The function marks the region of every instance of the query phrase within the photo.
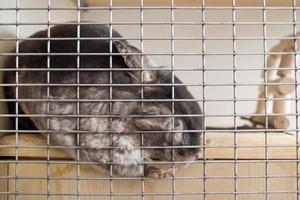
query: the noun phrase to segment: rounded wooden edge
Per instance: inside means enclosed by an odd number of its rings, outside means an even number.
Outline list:
[[[18,147],[18,156],[21,157],[44,158],[47,158],[47,147],[46,149],[47,144],[46,140],[42,135],[38,134],[18,134],[18,136],[14,134],[9,134],[0,138],[0,156],[5,157],[15,157],[16,155],[16,147]],[[50,159],[51,158],[57,159],[62,158],[70,159],[69,158],[71,157],[68,155],[63,151],[57,148],[49,148]],[[19,137],[17,141],[16,137]]]
[[[240,132],[236,133],[230,132],[205,132],[207,141],[205,145],[206,146],[205,153],[206,159],[265,159],[265,132],[251,133],[253,132]],[[46,159],[47,157],[47,149],[49,149],[50,159],[71,159],[70,156],[61,149],[55,148],[47,148],[46,139],[42,136],[38,134],[18,134],[18,154],[19,158]],[[269,155],[268,159],[296,159],[297,152],[296,151],[296,136],[287,134],[280,132],[275,133],[271,132],[268,135],[268,139],[267,144],[271,146],[268,147]],[[15,157],[16,153],[16,136],[12,134],[0,138],[0,157]],[[234,154],[234,137],[236,137],[237,150],[238,154],[236,158]]]

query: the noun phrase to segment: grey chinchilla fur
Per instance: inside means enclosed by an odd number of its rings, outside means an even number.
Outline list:
[[[95,167],[101,169],[109,169],[108,163],[113,163],[112,169],[115,174],[126,176],[151,176],[155,175],[160,177],[167,175],[161,170],[148,165],[141,165],[142,162],[157,159],[164,161],[172,161],[173,157],[177,160],[186,161],[193,160],[200,150],[202,125],[201,110],[197,102],[184,100],[185,99],[194,99],[185,86],[174,86],[174,99],[183,99],[174,103],[174,115],[198,114],[194,116],[186,117],[182,116],[172,117],[172,103],[168,101],[137,102],[139,101],[116,101],[118,99],[141,99],[141,86],[127,86],[140,83],[155,84],[170,84],[165,86],[143,86],[143,97],[148,100],[155,99],[172,99],[172,71],[158,70],[145,55],[141,60],[140,50],[130,45],[117,31],[112,31],[112,38],[111,45],[109,39],[100,39],[110,37],[110,30],[108,26],[102,25],[80,25],[80,37],[85,39],[80,40],[80,53],[104,53],[100,55],[79,55],[79,62],[80,70],[78,84],[107,84],[111,82],[118,85],[112,87],[112,92],[108,85],[89,85],[77,87],[72,85],[64,86],[51,86],[48,91],[46,85],[18,86],[18,98],[29,100],[19,102],[19,112],[30,115],[38,114],[49,115],[48,119],[40,116],[19,117],[19,129],[27,129],[50,130],[50,141],[52,145],[75,146],[80,145],[80,161],[96,161]],[[45,38],[45,40],[27,40],[19,43],[19,53],[29,53],[18,56],[18,67],[23,69],[28,68],[33,68],[33,70],[20,70],[18,74],[18,83],[35,84],[77,84],[77,71],[70,71],[60,69],[74,69],[78,67],[76,54],[62,55],[58,53],[77,53],[77,25],[57,25],[50,29],[51,38],[50,49],[51,54],[48,61],[47,55],[33,55],[37,53],[47,53],[47,29],[34,34],[29,38]],[[141,134],[136,134],[140,131],[144,131],[143,145],[147,147],[163,146],[192,146],[192,148],[176,148],[173,156],[171,148],[145,148],[142,156],[141,145]],[[12,71],[6,71],[3,79],[7,83],[16,83],[16,73]],[[16,56],[10,56],[4,65],[9,68],[16,68]],[[16,87],[6,87],[7,98],[16,98]],[[66,148],[69,154],[76,158],[76,149]],[[32,101],[29,99],[50,99],[49,104],[45,101]],[[113,52],[121,54],[111,56],[107,55],[110,51],[110,44]],[[15,103],[10,104],[10,112],[14,113]],[[35,69],[47,69],[47,60],[51,71],[34,70]],[[110,63],[113,69],[118,68],[122,70],[109,72]],[[80,102],[77,110],[77,96],[81,100],[92,100]],[[143,60],[143,68],[150,70],[143,71],[130,69],[141,69]],[[77,128],[77,121],[76,114],[83,115],[79,119]],[[162,115],[170,117],[151,117],[151,115]],[[182,83],[175,75],[175,83]],[[111,97],[114,101],[94,101],[97,100],[109,100]],[[76,130],[83,132],[77,137]],[[109,115],[116,116],[108,118],[102,115]],[[172,133],[173,123],[176,133]],[[106,148],[110,146],[114,146],[110,151]],[[87,39],[91,37],[99,39],[100,40]],[[76,115],[74,116],[60,116],[58,115]],[[73,40],[63,38],[75,38]]]

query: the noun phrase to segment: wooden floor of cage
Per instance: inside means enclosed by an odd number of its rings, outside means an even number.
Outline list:
[[[265,137],[265,133],[238,133],[236,137],[236,155],[233,145],[233,133],[216,133],[208,132],[206,136],[208,142],[206,152],[206,161],[191,165],[185,168],[179,167],[176,173],[175,185],[172,185],[172,180],[159,179],[153,180],[144,179],[144,191],[143,200],[172,200],[172,191],[175,191],[175,200],[199,200],[204,199],[204,192],[206,200],[235,200],[235,192],[239,200],[266,200],[266,187],[268,187],[268,198],[274,200],[290,200],[297,199],[297,189],[300,185],[297,179],[297,167],[297,157],[296,136],[280,133],[269,133],[267,137],[268,151],[268,163],[266,168]],[[51,164],[47,167],[47,163],[32,163],[39,159],[45,161],[47,157],[47,150],[34,148],[18,148],[18,157],[19,161],[30,161],[26,163],[20,162],[16,171],[15,156],[15,148],[0,147],[0,154],[2,161],[8,161],[0,163],[0,200],[10,200],[15,199],[22,200],[47,199],[47,192],[49,194],[48,199],[65,200],[77,199],[78,189],[81,199],[87,199],[92,200],[97,199],[132,200],[141,199],[142,180],[109,180],[109,175],[95,170],[87,166],[80,165],[80,181],[77,181],[77,164]],[[46,144],[45,139],[39,135],[19,134],[19,145],[28,145],[41,146]],[[62,151],[55,149],[50,149],[50,156],[52,160],[64,160],[68,158]],[[4,137],[0,141],[0,145],[14,145],[16,140],[14,135]],[[17,186],[15,176],[18,175]],[[47,184],[47,169],[49,177]],[[233,162],[237,158],[236,166]],[[267,169],[268,178],[265,177]],[[114,195],[111,199],[110,192]],[[17,190],[18,195],[14,196]]]

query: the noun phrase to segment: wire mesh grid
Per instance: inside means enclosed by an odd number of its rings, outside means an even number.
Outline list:
[[[0,113],[0,199],[212,199],[299,199],[299,176],[298,63],[297,59],[299,35],[297,31],[299,6],[297,1],[274,1],[263,0],[251,3],[237,0],[220,2],[203,0],[187,1],[173,0],[152,2],[145,0],[128,1],[128,4],[118,0],[98,1],[18,0],[12,1],[0,0],[0,62],[3,78],[1,82]]]

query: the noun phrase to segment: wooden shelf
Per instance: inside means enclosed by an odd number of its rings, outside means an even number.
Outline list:
[[[176,6],[201,6],[202,4],[202,0],[174,0],[175,7]],[[140,5],[140,0],[112,0],[113,7],[114,6],[132,6],[132,5],[136,6]],[[205,6],[231,6],[232,4],[232,0],[205,0]],[[170,0],[144,0],[144,6],[170,6]],[[262,1],[260,0],[236,0],[236,6],[262,6]],[[266,0],[266,6],[292,6],[292,1],[278,0]],[[109,0],[87,0],[88,3],[93,6],[95,5],[104,6],[108,6],[109,4]],[[298,4],[298,0],[296,1]]]
[[[260,200],[266,200],[264,195],[266,180],[266,167],[268,171],[268,176],[278,176],[282,178],[268,178],[268,186],[269,196],[271,200],[296,199],[297,178],[296,173],[298,169],[297,160],[288,163],[285,159],[295,159],[296,153],[295,136],[278,133],[271,133],[267,135],[269,145],[275,145],[279,147],[269,147],[269,157],[268,164],[259,160],[265,158],[265,148],[260,146],[265,144],[265,133],[238,133],[236,138],[237,150],[237,160],[234,159],[233,133],[207,133],[207,144],[205,165],[201,162],[192,164],[187,167],[176,165],[178,169],[176,173],[176,192],[189,194],[200,193],[199,195],[176,195],[176,200],[205,200],[201,193],[205,188],[207,200],[214,200],[219,199],[234,200],[235,180],[238,184],[238,191],[243,193],[238,199],[243,200],[255,199]],[[16,140],[14,135],[9,135],[0,139],[0,155],[3,160],[12,160],[12,162],[0,162],[0,194],[0,200],[13,200],[16,186],[18,189],[18,200],[39,200],[47,196],[47,191],[54,194],[62,194],[55,196],[55,199],[64,200],[69,200],[73,198],[64,194],[78,195],[78,184],[80,184],[80,192],[83,197],[87,194],[89,200],[96,200],[100,198],[104,200],[109,200],[110,185],[113,184],[113,194],[128,193],[126,194],[136,194],[125,198],[129,200],[139,200],[142,183],[145,193],[158,195],[146,195],[144,199],[151,200],[163,199],[172,200],[172,195],[160,196],[159,193],[172,193],[172,179],[146,179],[142,182],[140,178],[132,179],[114,179],[110,184],[109,173],[96,170],[89,165],[82,164],[50,163],[52,164],[30,162],[31,160],[40,159],[46,160],[47,150],[43,148],[18,148],[18,160],[25,159],[29,162],[16,164],[14,162],[15,150],[14,146]],[[40,134],[19,134],[19,146],[46,146],[46,140]],[[56,149],[50,149],[50,159],[70,159],[63,151]],[[288,193],[276,194],[281,191],[295,191],[295,193]],[[30,193],[45,194],[45,196],[35,195],[21,195]],[[78,167],[80,167],[80,181],[76,181],[78,174]],[[209,159],[215,159],[219,162],[209,162]],[[107,195],[102,197],[91,194]],[[125,199],[117,196],[113,199]],[[248,158],[249,163],[243,161]],[[46,178],[50,175],[50,181]],[[207,177],[204,182],[203,176]],[[180,177],[191,177],[186,179]],[[236,173],[239,178],[236,180]],[[7,193],[13,195],[3,195]]]
[[[296,143],[296,136],[282,133],[271,133],[267,134],[267,143],[265,143],[265,133],[241,133],[236,134],[236,159],[266,159],[265,144],[268,144],[268,159],[296,159],[297,152]],[[221,160],[226,159],[235,159],[234,150],[234,133],[219,133],[207,132],[206,137],[207,141],[211,141],[206,144],[206,159],[217,159]],[[47,154],[46,142],[45,138],[38,134],[19,134],[19,144],[18,153],[19,157],[35,157],[46,158]],[[16,140],[14,135],[8,135],[0,139],[0,156],[5,157],[15,157],[15,150],[14,146]],[[55,148],[50,150],[50,157],[53,159],[69,158],[64,151]],[[26,146],[26,148],[22,148],[22,146]],[[6,147],[10,145],[12,147]]]
[[[145,197],[146,200],[172,200],[172,179],[143,179],[139,178],[126,180],[127,179],[114,179],[110,182],[110,175],[81,165],[80,168],[80,178],[76,180],[78,173],[76,164],[72,165],[64,164],[55,165],[51,163],[49,167],[45,164],[26,163],[16,165],[11,163],[9,164],[0,164],[0,192],[12,194],[10,196],[6,195],[0,195],[0,200],[16,200],[15,196],[16,186],[18,189],[18,200],[43,200],[47,198],[47,194],[56,200],[74,200],[78,194],[78,184],[80,188],[81,199],[96,200],[110,200],[110,194],[137,194],[129,196],[114,196],[114,200],[141,200],[141,188],[144,187]],[[234,200],[235,191],[242,194],[237,196],[239,200],[265,200],[264,192],[266,183],[265,172],[266,168],[264,163],[238,163],[236,168],[234,163],[218,162],[220,163],[206,163],[205,167],[200,164],[194,164],[184,168],[178,168],[176,175],[176,193],[188,194],[186,195],[176,195],[176,200]],[[297,179],[296,177],[297,167],[296,163],[268,163],[268,176],[279,176],[282,178],[268,178],[268,198],[274,200],[278,200],[297,199]],[[238,178],[236,179],[234,172],[237,167]],[[292,193],[282,193],[282,191],[295,191]],[[21,195],[26,194],[44,194],[42,195]],[[92,194],[107,195],[100,197]],[[47,179],[47,174],[50,174],[50,180]],[[12,177],[9,179],[3,179],[3,177]],[[204,182],[204,169],[206,178]],[[239,186],[236,188],[235,180]],[[16,175],[19,179],[13,179]],[[163,193],[169,195],[160,195]],[[288,178],[292,176],[296,178]],[[186,179],[183,177],[191,177]],[[71,194],[70,196],[63,194]],[[206,195],[203,194],[205,190]]]

